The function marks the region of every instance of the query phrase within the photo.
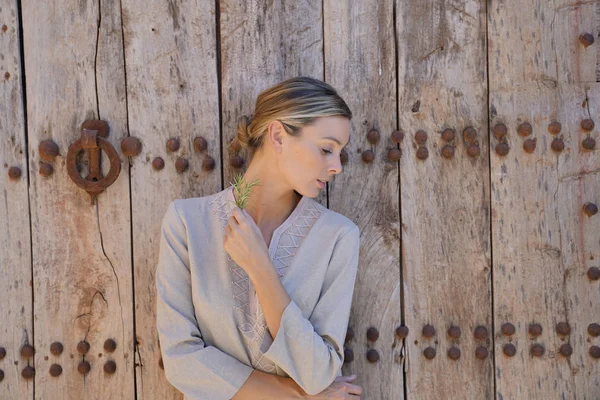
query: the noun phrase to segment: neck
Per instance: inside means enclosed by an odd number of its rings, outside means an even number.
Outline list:
[[[293,189],[288,186],[283,185],[279,177],[274,176],[274,172],[272,167],[264,166],[259,159],[255,159],[250,165],[244,175],[244,182],[250,182],[258,178],[258,185],[254,186],[250,196],[246,204],[245,209],[254,220],[259,228],[266,230],[274,229],[283,223],[293,211],[300,200],[302,196],[297,195]]]

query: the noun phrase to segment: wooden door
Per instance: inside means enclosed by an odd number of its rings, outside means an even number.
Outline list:
[[[351,138],[345,153],[344,169],[317,198],[320,203],[351,218],[361,229],[360,261],[345,349],[344,375],[355,373],[367,399],[477,399],[596,398],[600,397],[599,253],[600,249],[598,129],[600,65],[599,2],[535,1],[386,1],[250,2],[238,0],[144,2],[137,0],[87,2],[0,0],[0,157],[3,200],[0,215],[0,398],[182,399],[164,377],[156,328],[154,275],[162,216],[172,199],[209,195],[225,188],[250,163],[249,155],[230,146],[240,117],[250,115],[258,92],[287,78],[303,74],[324,80],[338,89],[353,111]],[[90,121],[103,120],[120,169],[117,179],[94,199],[74,182],[68,173],[108,175],[110,149],[102,151],[99,169],[92,151],[70,152]]]

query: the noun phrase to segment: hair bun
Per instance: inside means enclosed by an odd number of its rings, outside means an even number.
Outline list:
[[[244,116],[239,119],[237,130],[237,135],[234,140],[238,142],[243,148],[250,148],[250,133],[249,126],[251,123],[252,117]]]

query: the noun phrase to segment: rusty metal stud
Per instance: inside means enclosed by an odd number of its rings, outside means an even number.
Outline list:
[[[120,146],[122,151],[124,155],[128,157],[132,157],[136,156],[140,153],[142,149],[142,145],[139,139],[134,137],[128,136],[122,140]]]
[[[467,143],[474,143],[477,137],[477,131],[472,127],[468,127],[463,130],[463,140]]]
[[[90,349],[90,344],[86,341],[82,340],[84,341],[80,341],[77,345],[77,350],[80,354],[84,355],[88,353]]]
[[[591,137],[586,137],[582,142],[582,147],[587,150],[594,150],[595,148],[596,142],[594,141],[596,140]]]
[[[436,329],[431,325],[428,324],[424,326],[422,330],[422,335],[427,338],[432,338],[436,333]]]
[[[392,133],[391,138],[394,143],[401,143],[404,137],[404,132],[401,130],[394,130]]]
[[[532,134],[532,125],[527,122],[523,122],[525,123],[520,124],[517,129],[517,133],[521,136],[528,136]]]
[[[345,343],[350,341],[354,339],[354,333],[353,329],[354,328],[348,327],[346,334],[345,341]]]
[[[600,347],[596,346],[591,346],[589,350],[589,352],[590,356],[596,359],[599,359],[600,357]]]
[[[79,363],[77,368],[80,373],[85,375],[86,374],[90,371],[91,367],[89,363],[90,362],[84,361],[79,362]]]
[[[176,169],[178,173],[182,173],[188,170],[189,166],[189,162],[185,158],[181,157],[178,157],[175,164]]]
[[[451,128],[448,128],[444,130],[441,135],[443,140],[447,142],[449,142],[455,139],[456,133],[455,135],[455,130]]]
[[[374,129],[373,129],[369,131],[367,135],[367,140],[370,142],[368,143],[374,144],[378,143],[380,139],[380,134],[378,130]]]
[[[171,138],[167,140],[166,148],[167,152],[174,152],[178,150],[180,146],[180,143],[178,139],[176,138]]]
[[[416,155],[418,159],[423,160],[427,159],[428,157],[428,153],[429,153],[426,147],[419,147],[417,150]]]
[[[0,360],[4,359],[6,355],[6,349],[2,347],[0,347]]]
[[[61,354],[62,354],[64,348],[61,342],[53,342],[50,346],[50,351],[52,355],[58,356]]]
[[[516,353],[516,348],[513,344],[509,343],[508,343],[503,346],[503,353],[509,357],[511,357],[515,355]]]
[[[17,179],[21,177],[21,170],[19,167],[13,166],[14,167],[10,167],[8,173],[9,178],[13,179]]]
[[[344,350],[344,363],[348,363],[354,361],[354,354],[352,349],[346,348]]]
[[[561,123],[557,121],[552,121],[548,126],[548,132],[554,135],[556,135],[560,133],[562,128]]]
[[[61,375],[63,371],[61,365],[57,364],[52,364],[49,369],[49,372],[52,377],[57,377]]]
[[[51,176],[54,171],[52,165],[46,162],[41,162],[40,165],[39,170],[39,174],[45,177]]]
[[[453,360],[457,360],[460,358],[461,354],[461,353],[460,349],[454,346],[450,348],[447,353],[448,357]]]
[[[340,160],[343,165],[347,163],[348,159],[348,154],[346,150],[344,149],[342,149],[340,153]]]
[[[507,133],[507,126],[501,123],[494,126],[493,131],[494,137],[499,140],[505,137]]]
[[[29,366],[28,366],[23,369],[21,374],[23,378],[28,379],[32,379],[35,375],[35,370],[33,367]]]
[[[422,130],[420,130],[415,133],[415,141],[420,145],[424,145],[426,142],[428,137],[426,132]]]
[[[396,328],[396,335],[401,339],[403,339],[407,337],[409,333],[409,329],[407,326],[401,325]]]
[[[159,363],[158,363],[160,368],[164,370],[164,365],[162,357],[159,359]]]
[[[515,326],[511,323],[505,323],[501,326],[501,330],[504,336],[510,336],[514,334],[516,330],[515,331]]]
[[[469,157],[475,158],[479,156],[480,154],[480,149],[478,145],[478,144],[475,143],[470,145],[469,146],[467,149],[467,153]]]
[[[30,345],[24,345],[21,349],[21,356],[24,358],[32,358],[35,352],[34,348]]]
[[[47,161],[53,161],[59,153],[59,149],[57,144],[53,140],[49,139],[41,142],[38,147],[38,152],[41,158]]]
[[[4,378],[4,371],[0,369],[0,382],[2,382]]]
[[[377,351],[378,350],[373,349],[369,349],[366,356],[369,362],[374,363],[378,361],[379,359],[379,355]]]
[[[581,128],[585,131],[591,131],[593,130],[595,125],[593,120],[591,119],[585,119],[581,121]]]
[[[589,325],[587,329],[588,334],[593,337],[597,337],[600,336],[600,325],[596,323],[593,323]]]
[[[479,326],[475,328],[474,333],[474,337],[478,340],[484,340],[488,338],[488,331],[485,327],[481,326]]]
[[[201,137],[196,137],[194,140],[193,145],[196,152],[201,152],[206,150],[208,146],[208,144],[205,138],[200,136]]]
[[[115,351],[116,349],[117,344],[116,344],[115,340],[109,338],[105,340],[103,347],[105,351],[111,353]]]
[[[453,146],[449,145],[444,145],[441,151],[441,153],[443,157],[448,159],[453,157],[455,152],[455,148]]]
[[[367,163],[371,163],[374,159],[374,153],[370,150],[366,150],[362,152],[362,158],[363,162]]]
[[[236,155],[231,156],[230,160],[230,164],[233,168],[238,169],[242,168],[243,167],[245,163],[244,159],[240,156],[236,154]]]
[[[579,36],[579,42],[585,47],[587,47],[593,44],[594,42],[594,37],[592,34],[588,33],[584,33]]]
[[[208,155],[207,154],[203,160],[202,165],[203,170],[207,171],[211,171],[215,169],[216,164],[215,160],[210,156]]]
[[[535,324],[530,324],[528,330],[529,334],[533,337],[537,337],[541,335],[542,331],[543,330],[541,325],[538,323],[533,323]]]
[[[394,148],[393,148],[389,150],[387,156],[389,161],[393,162],[397,162],[401,157],[401,150]]]
[[[531,347],[531,354],[536,357],[541,357],[544,353],[545,351],[544,347],[540,344],[533,344]]]
[[[368,329],[367,334],[367,339],[372,342],[374,342],[378,340],[379,336],[379,332],[376,328],[372,327]]]
[[[452,339],[459,339],[461,335],[461,330],[459,327],[455,326],[451,326],[448,330],[447,332],[448,336]]]
[[[566,357],[569,357],[571,354],[572,356],[573,351],[572,347],[567,343],[560,345],[559,352],[560,354]]]
[[[554,151],[559,152],[563,151],[565,146],[563,140],[559,138],[556,138],[552,141],[551,146],[551,147]]]
[[[507,143],[503,142],[496,144],[495,150],[498,156],[505,156],[507,155],[509,151],[509,147]]]
[[[109,360],[104,364],[103,368],[105,373],[110,374],[114,374],[116,371],[117,366],[116,365],[115,361],[111,360]]]
[[[566,335],[570,334],[571,330],[569,324],[565,322],[561,322],[556,325],[556,332],[560,335]]]
[[[532,153],[535,151],[537,139],[535,138],[529,138],[531,139],[526,139],[523,143],[523,147],[524,151],[528,153]]]
[[[482,346],[478,346],[476,349],[475,354],[476,358],[480,360],[486,359],[488,356],[488,349]]]
[[[598,280],[600,279],[600,268],[596,267],[590,267],[587,272],[587,277],[591,280],[593,281]]]
[[[590,217],[594,215],[598,212],[598,207],[593,203],[588,202],[584,204],[583,208],[583,212]]]
[[[156,157],[152,162],[152,166],[156,171],[161,170],[163,169],[165,165],[164,160],[160,157]]]
[[[430,360],[434,358],[436,354],[436,350],[435,349],[431,347],[427,347],[423,352],[425,358]]]

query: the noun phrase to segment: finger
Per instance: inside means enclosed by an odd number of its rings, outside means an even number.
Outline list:
[[[347,386],[347,392],[351,394],[359,395],[362,394],[363,390],[361,386],[357,385],[349,384]]]
[[[245,216],[241,209],[238,207],[237,207],[233,209],[232,216],[231,216],[239,225],[243,225],[245,222]]]
[[[349,382],[355,380],[357,376],[354,373],[353,375],[345,376],[340,376],[336,378],[336,381],[345,382]]]

